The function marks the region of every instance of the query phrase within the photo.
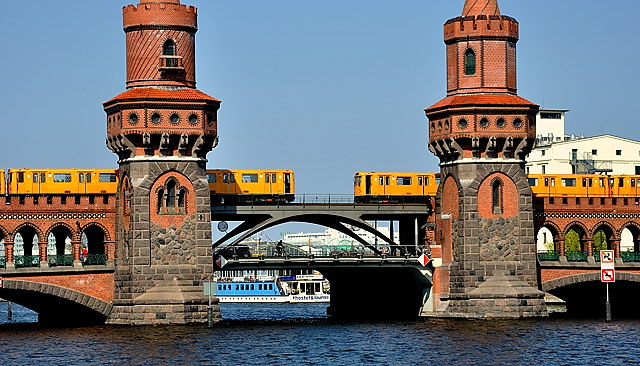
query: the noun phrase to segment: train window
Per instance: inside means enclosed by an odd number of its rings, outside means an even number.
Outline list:
[[[384,185],[384,177],[380,177],[379,180],[379,185]]]
[[[390,185],[390,177],[385,177],[385,183],[386,185]]]
[[[436,185],[440,185],[441,178],[440,177],[436,177]]]
[[[604,187],[605,186],[604,182],[604,178],[599,178],[599,185],[600,187]]]
[[[418,177],[418,184],[419,186],[423,185],[423,179],[422,177]]]
[[[619,178],[619,187],[624,187],[624,178]]]
[[[397,185],[410,185],[412,184],[412,180],[411,177],[397,177]]]
[[[114,173],[99,173],[99,182],[104,183],[112,183],[116,182],[116,174]]]
[[[223,183],[229,183],[229,175],[225,173],[224,175],[223,173]]]
[[[79,183],[84,183],[84,176],[81,172],[79,175]]]
[[[270,183],[270,174],[265,174],[265,183]]]
[[[211,173],[207,174],[207,179],[209,183],[216,183],[216,181],[217,175],[214,173]]]
[[[230,174],[230,183],[236,183],[235,176],[235,174]]]
[[[272,174],[272,175],[271,179],[272,183],[277,183],[277,176],[276,174]]]
[[[547,187],[549,186],[549,178],[545,178],[544,181],[544,186]]]
[[[538,186],[538,179],[536,178],[528,178],[529,187],[530,186]]]
[[[636,181],[635,179],[631,179],[630,181],[631,187],[635,187],[636,185]]]
[[[86,176],[86,181],[87,183],[91,183],[92,179],[91,178],[91,173],[87,173]],[[114,177],[115,179],[115,175],[114,173]],[[115,180],[114,181],[115,183]]]
[[[23,183],[24,181],[24,173],[22,172],[18,172],[17,175],[17,182],[19,183]]]
[[[361,182],[361,178],[362,178],[361,176],[357,176],[355,177],[354,178],[354,187],[356,187],[360,186]]]
[[[555,186],[555,178],[551,178],[551,186]]]
[[[561,180],[562,186],[567,187],[575,187],[576,185],[576,179],[574,178],[561,178]]]
[[[245,183],[257,183],[258,181],[258,174],[242,174],[242,182]]]
[[[39,179],[39,175],[36,173],[34,174],[33,175],[33,183],[38,183]]]

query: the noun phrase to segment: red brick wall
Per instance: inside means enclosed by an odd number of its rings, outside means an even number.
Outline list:
[[[478,216],[486,218],[513,217],[519,214],[519,207],[518,203],[519,199],[519,195],[515,183],[506,175],[502,173],[493,173],[484,180],[478,190]],[[501,200],[502,214],[496,214],[493,212],[492,191],[492,184],[496,178],[502,182],[502,195]]]
[[[177,172],[169,172],[160,176],[153,185],[150,194],[149,203],[150,201],[150,214],[151,222],[165,228],[173,225],[180,227],[185,218],[186,217],[194,213],[196,205],[196,193],[193,185],[187,177]],[[162,214],[158,212],[158,190],[162,188],[166,184],[169,179],[177,180],[178,184],[176,187],[176,202],[178,198],[177,196],[181,188],[186,188],[185,210],[183,214]]]
[[[49,284],[71,289],[97,298],[107,302],[112,303],[114,290],[114,277],[113,273],[91,273],[89,274],[67,275],[56,275],[19,277],[10,277],[11,280],[21,280]]]

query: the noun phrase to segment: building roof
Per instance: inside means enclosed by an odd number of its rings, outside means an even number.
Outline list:
[[[549,146],[556,145],[571,144],[589,142],[593,143],[595,139],[596,140],[615,140],[620,141],[637,144],[640,144],[640,141],[633,140],[608,134],[598,135],[596,136],[579,138],[560,141],[555,141],[549,144],[539,146],[539,148],[548,148]]]
[[[134,88],[122,93],[103,104],[108,104],[117,100],[145,99],[162,100],[199,100],[220,101],[196,89],[187,88],[175,90],[171,90],[152,88]]]
[[[497,16],[501,15],[500,12],[497,0],[466,0],[462,14],[463,17],[470,16],[474,16],[483,15],[488,16],[493,15]]]
[[[447,97],[426,109],[427,111],[451,106],[478,105],[479,106],[489,105],[494,106],[537,106],[537,105],[519,96],[510,94],[470,94],[466,95],[458,95]]]

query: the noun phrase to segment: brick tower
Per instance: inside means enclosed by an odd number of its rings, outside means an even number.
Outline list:
[[[429,148],[440,160],[442,178],[436,200],[436,245],[431,248],[436,265],[441,264],[435,271],[430,308],[425,307],[425,315],[449,317],[506,317],[510,318],[547,316],[542,292],[538,291],[533,223],[532,195],[524,172],[525,159],[535,142],[535,118],[538,106],[518,96],[516,85],[516,47],[519,25],[515,19],[500,14],[497,0],[466,0],[462,15],[445,22],[444,33],[447,56],[447,97],[425,110],[429,123]]]
[[[207,300],[203,295],[202,281],[211,279],[212,272],[210,195],[205,173],[206,155],[217,144],[217,112],[220,102],[195,88],[195,34],[197,30],[197,11],[195,7],[182,5],[179,0],[140,0],[139,5],[129,5],[123,8],[127,63],[127,91],[104,103],[107,120],[107,145],[119,158],[119,185],[117,197],[117,231],[114,309],[108,321],[113,324],[186,324],[207,322]],[[219,307],[214,311],[219,318]]]

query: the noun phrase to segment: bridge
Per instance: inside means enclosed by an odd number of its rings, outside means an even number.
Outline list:
[[[5,256],[0,257],[0,296],[39,312],[41,321],[58,323],[161,324],[198,324],[206,322],[209,308],[202,286],[219,269],[317,269],[332,282],[331,312],[338,316],[394,316],[531,317],[547,316],[542,292],[554,294],[566,301],[568,310],[602,310],[597,250],[614,249],[619,276],[612,289],[614,314],[633,314],[638,304],[640,221],[637,197],[534,197],[522,168],[535,140],[535,119],[539,106],[516,95],[516,45],[520,25],[511,17],[501,15],[497,3],[466,1],[462,16],[449,19],[443,29],[449,56],[447,97],[424,110],[429,121],[429,148],[440,160],[442,181],[430,204],[358,204],[306,198],[288,205],[213,206],[206,173],[207,153],[218,145],[218,110],[222,102],[196,89],[195,60],[196,8],[172,1],[142,0],[123,9],[127,62],[127,90],[104,103],[107,147],[117,155],[119,180],[116,194],[7,194],[0,197],[0,238]],[[341,231],[358,242],[362,249],[352,253],[262,255],[255,258],[220,258],[226,247],[234,247],[251,234],[292,220],[322,225]],[[243,222],[213,244],[211,222],[225,220]],[[399,238],[388,237],[366,223],[379,220],[399,221]],[[355,228],[372,233],[394,251],[388,254],[356,236]],[[552,249],[537,254],[534,238],[541,233],[550,235]],[[422,253],[432,258],[427,268],[417,261]],[[631,237],[632,244],[622,251],[622,236]],[[505,58],[484,57],[485,50]],[[218,306],[210,308],[219,317]]]

